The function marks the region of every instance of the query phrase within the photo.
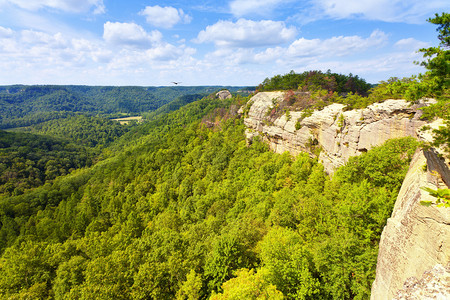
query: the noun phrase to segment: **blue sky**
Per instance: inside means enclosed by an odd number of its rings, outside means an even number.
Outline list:
[[[267,77],[294,71],[318,70],[357,74],[372,84],[393,76],[402,77],[420,73],[424,70],[412,62],[422,57],[416,52],[419,48],[438,45],[436,26],[424,21],[438,12],[449,12],[450,1],[446,0],[232,0],[211,1],[88,0],[0,0],[0,85],[13,84],[139,85],[144,86],[170,85],[173,80],[186,85],[257,85]]]

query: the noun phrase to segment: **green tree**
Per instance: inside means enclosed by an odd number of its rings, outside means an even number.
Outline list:
[[[25,242],[18,245],[7,249],[3,255],[0,267],[0,297],[6,299],[10,299],[16,296],[21,299],[27,299],[27,296],[34,299],[47,299],[49,292],[48,286],[54,271],[51,265],[49,254],[46,247],[46,243],[39,243]]]
[[[83,283],[85,279],[84,273],[86,268],[86,259],[81,256],[74,256],[68,261],[64,262],[60,264],[56,272],[56,278],[54,282],[54,287],[53,287],[56,299],[69,299],[75,296],[75,290],[71,289]]]
[[[266,279],[265,269],[259,270],[256,274],[253,270],[241,269],[235,272],[236,277],[227,281],[222,285],[223,293],[219,294],[213,294],[210,300],[261,300],[265,299],[269,300],[280,300],[284,299],[283,294],[272,284]]]
[[[202,286],[202,279],[200,274],[198,274],[193,270],[192,270],[187,274],[186,278],[178,292],[177,296],[177,300],[195,300],[200,299]]]
[[[434,18],[429,18],[427,21],[438,26],[437,31],[439,32],[438,37],[441,42],[438,47],[433,47],[425,48],[418,50],[424,54],[423,55],[426,60],[420,63],[429,70],[428,76],[437,79],[439,84],[439,88],[444,89],[448,89],[450,85],[450,13],[443,13],[440,15],[436,14]]]
[[[216,242],[214,249],[205,266],[205,274],[209,280],[208,287],[210,291],[215,290],[215,291],[219,290],[223,282],[230,279],[232,276],[234,271],[241,267],[245,266],[242,247],[237,238],[233,236],[225,236]]]
[[[426,60],[420,63],[429,71],[424,76],[424,82],[431,82],[434,84],[429,84],[432,93],[438,98],[438,103],[424,110],[427,115],[436,116],[443,118],[445,125],[434,131],[435,137],[433,146],[437,146],[444,145],[449,156],[450,154],[450,13],[443,13],[441,14],[435,14],[435,18],[429,18],[428,22],[437,25],[438,37],[440,44],[438,47],[432,47],[420,49],[423,55]]]
[[[307,299],[320,296],[320,284],[319,280],[316,276],[311,253],[304,245],[300,236],[294,231],[290,229],[279,227],[275,227],[266,235],[260,244],[261,252],[261,257],[263,268],[266,268],[268,273],[267,277],[270,283],[274,284],[284,295],[290,298],[301,299]]]

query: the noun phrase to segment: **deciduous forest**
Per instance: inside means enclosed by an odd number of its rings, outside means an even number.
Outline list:
[[[0,139],[0,298],[7,299],[368,299],[375,272],[378,248],[381,232],[390,214],[413,154],[420,145],[413,137],[391,140],[352,159],[332,175],[326,174],[320,162],[304,153],[293,158],[289,153],[274,154],[262,140],[245,141],[243,117],[237,110],[249,102],[250,96],[238,94],[235,88],[231,99],[221,100],[214,96],[218,88],[205,92],[205,88],[170,89],[64,86],[7,86],[0,90],[1,127]],[[413,102],[422,97],[434,97],[438,102],[425,111],[424,117],[440,116],[448,122],[448,49],[424,63],[429,70],[423,75],[406,79],[393,78],[374,87],[358,76],[316,71],[278,75],[261,83],[257,90],[290,90],[289,107],[304,110],[318,109],[333,102],[342,103],[353,109],[390,98],[405,98]],[[109,119],[120,114],[144,114],[144,122],[123,125]],[[436,144],[449,144],[449,127],[436,132]],[[441,55],[445,55],[446,72],[437,72]]]

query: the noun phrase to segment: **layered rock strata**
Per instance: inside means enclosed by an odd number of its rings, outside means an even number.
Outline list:
[[[357,155],[383,143],[389,139],[410,136],[417,137],[417,130],[427,122],[420,120],[421,111],[417,108],[427,104],[423,103],[412,105],[404,100],[389,100],[371,105],[364,109],[345,111],[345,105],[339,104],[332,104],[319,111],[314,111],[310,116],[302,118],[303,113],[299,111],[291,111],[287,114],[283,114],[274,120],[269,117],[270,112],[276,104],[282,102],[285,92],[261,92],[251,98],[247,107],[241,111],[247,111],[244,122],[247,127],[246,135],[250,142],[254,136],[262,136],[266,140],[273,151],[280,153],[287,151],[296,156],[300,152],[307,152],[314,156],[314,148],[321,147],[320,159],[328,173],[332,173],[336,168],[346,163],[351,156]]]
[[[420,204],[420,201],[437,201],[420,187],[427,187],[435,189],[448,187],[444,180],[450,173],[447,163],[433,151],[426,151],[418,150],[414,156],[396,201],[393,212],[384,229],[380,240],[376,274],[376,278],[372,286],[371,299],[405,299],[406,295],[422,295],[427,297],[418,299],[446,299],[437,297],[444,292],[437,285],[444,288],[450,293],[450,280],[448,273],[450,258],[450,208],[433,205],[428,207]],[[434,269],[442,270],[444,265],[444,272],[437,272],[442,275],[430,277],[429,272]],[[416,299],[412,296],[406,299]]]

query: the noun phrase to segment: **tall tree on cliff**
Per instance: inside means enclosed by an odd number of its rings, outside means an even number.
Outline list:
[[[431,79],[436,80],[437,86],[435,86],[437,95],[445,97],[449,100],[450,76],[450,13],[443,13],[440,15],[436,14],[434,18],[429,18],[427,21],[433,24],[439,25],[437,29],[438,33],[438,39],[441,41],[439,47],[433,47],[425,48],[418,50],[423,53],[423,55],[426,60],[420,63],[421,65],[426,67],[429,71],[424,75]]]
[[[421,64],[428,70],[423,77],[423,82],[431,89],[431,93],[438,99],[438,104],[431,106],[427,112],[429,115],[441,117],[445,120],[446,126],[434,131],[435,135],[434,146],[445,145],[447,153],[450,157],[450,13],[443,13],[440,15],[436,13],[434,18],[429,18],[427,21],[438,26],[437,30],[440,43],[439,47],[432,47],[420,49],[425,59]]]

